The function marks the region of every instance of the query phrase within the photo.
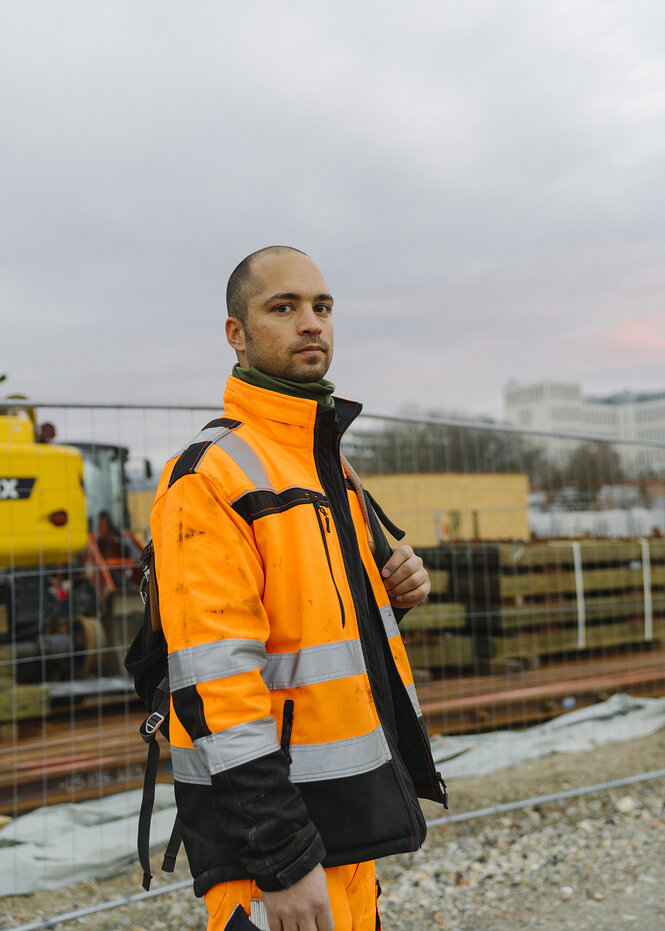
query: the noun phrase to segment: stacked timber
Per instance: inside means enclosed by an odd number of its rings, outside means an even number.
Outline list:
[[[518,661],[523,665],[536,665],[543,659],[565,657],[577,651],[617,648],[621,646],[665,641],[665,538],[625,540],[596,539],[539,541],[531,543],[459,542],[418,550],[429,570],[433,587],[428,603],[412,610],[401,624],[413,666],[434,671],[476,665],[484,661]]]
[[[9,733],[7,741],[0,741],[0,813],[13,814],[48,804],[79,801],[142,786],[146,755],[146,746],[139,736],[139,726],[146,713],[138,709],[115,711],[111,708],[91,705],[87,708],[54,716],[49,721],[40,721],[37,728],[24,734]],[[158,782],[171,781],[169,744],[160,739],[161,755],[157,777]]]
[[[49,712],[50,706],[48,687],[42,684],[35,685],[23,684],[15,684],[12,669],[13,653],[10,646],[0,645],[0,747],[4,738],[3,729],[11,730],[16,722],[33,719],[40,719]]]

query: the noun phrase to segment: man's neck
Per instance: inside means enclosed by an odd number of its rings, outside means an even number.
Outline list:
[[[332,396],[335,389],[334,384],[324,379],[311,382],[296,382],[270,375],[254,367],[244,368],[237,362],[232,369],[233,376],[246,383],[265,389],[292,396],[315,401],[325,406],[334,406],[334,400]]]

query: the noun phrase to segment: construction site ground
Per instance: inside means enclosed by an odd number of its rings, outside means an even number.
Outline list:
[[[422,852],[383,860],[377,865],[384,891],[381,901],[384,931],[422,931],[426,929],[501,931],[520,929],[596,929],[612,931],[629,928],[651,931],[665,926],[665,783],[663,779],[432,829]],[[665,759],[665,729],[652,736],[608,744],[590,751],[547,757],[482,776],[450,781],[451,814],[620,778],[661,768]],[[4,899],[0,913],[0,929],[14,928],[32,921],[140,892],[140,871],[136,865],[117,875],[41,893]],[[174,893],[86,917],[58,927],[82,927],[96,931],[158,931],[198,931],[206,926],[205,906],[186,889]],[[186,864],[181,856],[174,879],[187,878]],[[440,814],[440,809],[428,806],[427,815],[431,820]],[[163,886],[166,879],[158,873],[153,887]]]

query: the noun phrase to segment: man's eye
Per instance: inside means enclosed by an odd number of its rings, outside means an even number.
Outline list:
[[[282,314],[287,313],[291,309],[289,304],[282,304],[274,307],[273,309],[275,313]]]
[[[315,311],[320,314],[327,314],[332,312],[332,308],[325,304],[315,305]]]

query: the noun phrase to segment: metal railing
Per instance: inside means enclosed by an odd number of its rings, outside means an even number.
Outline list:
[[[479,421],[364,413],[344,441],[345,452],[369,489],[431,569],[432,591],[428,602],[409,613],[402,626],[424,713],[434,734],[469,734],[510,726],[522,728],[621,690],[642,698],[665,694],[661,657],[665,630],[665,443],[654,440],[621,440],[590,434],[546,433]],[[5,524],[4,563],[0,565],[0,809],[11,820],[38,806],[103,798],[110,791],[135,789],[142,780],[143,747],[133,730],[140,715],[121,660],[142,615],[137,589],[136,555],[148,532],[148,515],[161,464],[218,412],[215,406],[36,404],[4,401],[18,412],[31,406],[56,424],[56,442],[79,450],[86,472],[85,541],[59,562],[41,551],[38,534],[30,541],[30,527]],[[633,773],[629,757],[621,783],[662,776],[663,772]],[[70,918],[62,915],[22,928],[54,927]],[[54,492],[73,502],[64,479],[56,480]],[[608,781],[569,790],[580,793],[607,788]],[[515,799],[514,806],[535,804],[534,799]],[[489,813],[452,813],[450,819]]]

